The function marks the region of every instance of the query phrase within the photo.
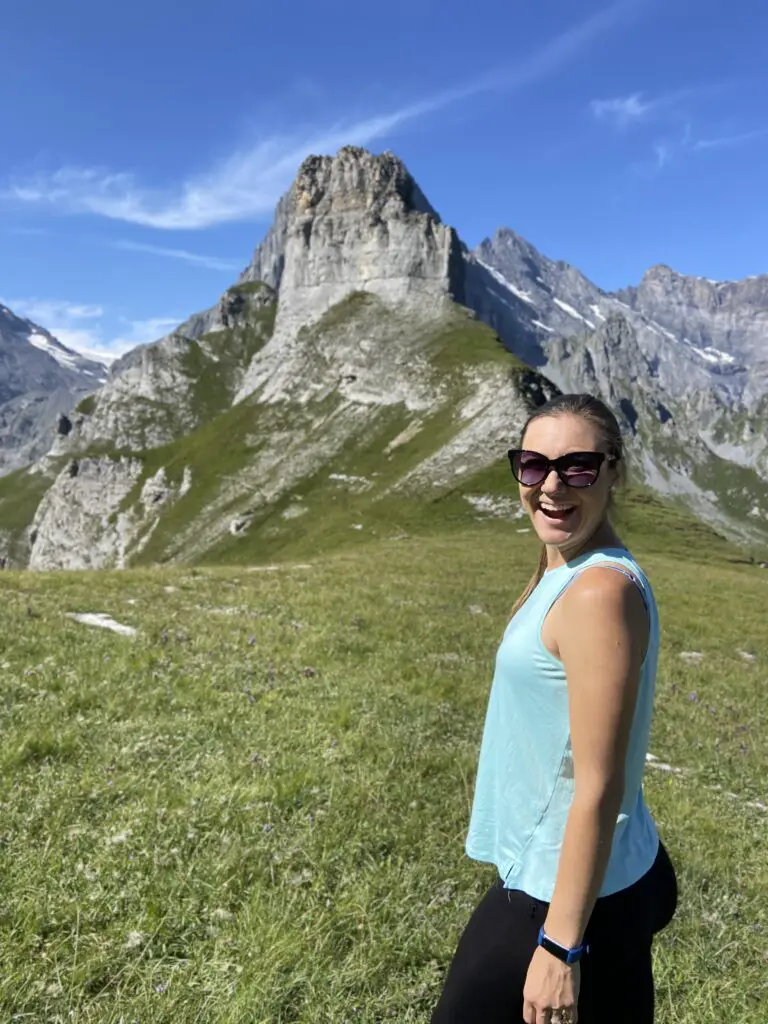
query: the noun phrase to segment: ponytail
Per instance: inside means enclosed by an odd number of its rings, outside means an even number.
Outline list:
[[[527,600],[543,577],[547,566],[547,551],[546,546],[542,544],[539,557],[538,563],[535,571],[522,594],[518,598],[513,607],[511,612],[510,619],[514,616]]]

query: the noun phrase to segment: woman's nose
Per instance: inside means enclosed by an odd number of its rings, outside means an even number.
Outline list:
[[[564,488],[564,484],[558,475],[555,469],[551,469],[547,476],[540,486],[542,491],[547,494],[553,494],[558,492]]]

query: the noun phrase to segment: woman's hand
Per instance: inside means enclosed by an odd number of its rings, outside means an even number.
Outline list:
[[[540,946],[535,949],[527,974],[524,989],[523,1019],[528,1024],[558,1024],[558,1010],[562,1013],[561,1024],[577,1024],[577,1009],[580,981],[580,963],[569,965],[555,958]]]

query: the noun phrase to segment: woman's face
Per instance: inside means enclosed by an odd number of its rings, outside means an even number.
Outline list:
[[[616,469],[606,461],[601,467],[595,483],[588,487],[572,487],[565,485],[553,468],[541,483],[535,486],[520,485],[521,502],[542,542],[551,547],[567,551],[578,550],[582,544],[589,540],[606,518],[611,488],[616,476]],[[530,424],[523,439],[522,448],[545,456],[551,460],[571,452],[603,451],[607,448],[598,431],[592,423],[575,414],[561,413],[541,417]]]

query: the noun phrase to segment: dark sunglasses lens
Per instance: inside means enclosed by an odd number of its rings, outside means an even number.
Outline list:
[[[549,465],[547,461],[541,458],[523,453],[515,458],[513,467],[515,475],[519,482],[526,486],[534,486],[540,483],[546,476],[549,470]]]
[[[567,485],[577,488],[591,486],[596,480],[599,474],[600,458],[591,459],[584,455],[581,455],[561,465],[561,477]]]

